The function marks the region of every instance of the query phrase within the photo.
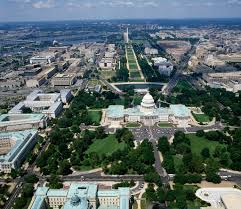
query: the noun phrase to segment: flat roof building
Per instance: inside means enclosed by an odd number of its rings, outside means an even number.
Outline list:
[[[53,77],[53,76],[57,71],[57,66],[49,66],[45,67],[45,69],[42,69],[38,74],[34,76],[29,79],[26,80],[26,86],[30,88],[40,87],[42,85],[47,82],[47,80]]]
[[[67,189],[50,189],[47,187],[39,187],[36,192],[32,200],[28,209],[46,209],[50,207],[54,209],[58,209],[61,207],[64,209],[87,209],[91,208],[96,209],[129,209],[130,193],[130,188],[119,188],[115,190],[100,190],[97,184],[79,183],[71,183]]]
[[[11,172],[12,169],[16,169],[20,167],[22,162],[25,158],[26,156],[32,149],[36,143],[37,139],[37,130],[25,130],[27,131],[11,132],[5,133],[7,132],[0,133],[0,172],[8,173],[12,173]]]
[[[49,64],[55,61],[55,57],[52,55],[48,55],[46,56],[35,56],[31,58],[30,59],[30,64]]]
[[[77,80],[76,76],[74,75],[76,74],[73,74],[69,73],[71,74],[63,73],[58,73],[52,80],[51,82],[53,86],[71,86],[75,84]]]
[[[72,96],[72,94],[70,90],[66,89],[64,90],[63,90],[59,93],[47,93],[49,94],[44,93],[40,90],[36,90],[31,93],[31,94],[27,96],[25,101],[19,103],[9,111],[9,114],[20,114],[22,113],[24,108],[30,108],[33,112],[38,113],[42,113],[50,117],[51,118],[55,118],[62,112],[63,108],[63,103],[67,103],[71,100]]]
[[[48,117],[43,114],[3,114],[1,115],[0,116],[0,131],[17,131],[31,129],[36,129],[48,127],[47,126]]]

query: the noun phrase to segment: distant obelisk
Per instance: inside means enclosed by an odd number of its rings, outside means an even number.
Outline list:
[[[129,32],[128,27],[126,32],[124,32],[124,40],[127,45],[129,42]]]
[[[128,26],[127,29],[127,43],[129,43],[129,35]]]

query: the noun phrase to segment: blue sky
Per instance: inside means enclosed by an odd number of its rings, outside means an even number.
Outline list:
[[[241,17],[241,0],[0,0],[0,22],[11,21],[25,21],[48,20],[62,20],[85,19],[115,19],[138,18],[211,18]]]

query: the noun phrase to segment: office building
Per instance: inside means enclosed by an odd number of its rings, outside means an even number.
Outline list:
[[[102,58],[100,62],[99,63],[99,67],[102,69],[114,69],[116,64],[114,59],[112,58]]]
[[[33,112],[37,113],[41,113],[46,115],[50,117],[51,118],[55,118],[62,112],[63,108],[63,103],[66,103],[70,101],[72,95],[71,91],[66,89],[67,90],[64,90],[59,93],[47,93],[49,94],[44,93],[40,90],[36,90],[34,91],[29,95],[27,97],[25,101],[19,103],[9,111],[9,114],[19,114],[23,113],[23,109],[26,108],[30,108]]]
[[[160,65],[158,68],[159,73],[162,75],[170,77],[172,72],[173,72],[173,65],[167,65],[169,64],[165,65]]]
[[[77,80],[76,76],[75,75],[75,74],[59,73],[57,75],[56,74],[52,80],[51,79],[52,86],[71,86],[75,84]]]
[[[46,56],[35,56],[31,58],[30,59],[30,64],[49,64],[55,61],[55,57],[52,55],[48,55]]]
[[[37,141],[37,130],[25,130],[27,131],[11,132],[4,132],[0,133],[0,172],[7,173],[11,173],[11,170],[19,168],[21,164],[27,155],[32,149],[36,143]]]
[[[146,55],[158,55],[158,50],[154,48],[152,48],[146,47],[144,51]]]
[[[0,131],[18,131],[22,130],[33,129],[46,128],[48,119],[47,116],[46,116],[42,114],[3,114],[1,115],[0,116]]]

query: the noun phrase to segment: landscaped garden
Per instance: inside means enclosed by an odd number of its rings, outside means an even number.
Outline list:
[[[173,127],[173,124],[169,123],[160,122],[159,124],[158,122],[158,127],[163,128],[169,128]]]
[[[99,155],[105,154],[106,156],[110,155],[114,152],[118,150],[123,150],[126,146],[125,142],[121,142],[119,143],[115,136],[116,135],[110,135],[103,139],[95,139],[93,143],[88,149],[86,152],[86,154],[89,154],[94,152],[98,154]]]
[[[130,122],[126,124],[126,128],[136,128],[141,127],[141,124],[139,123],[134,122]]]
[[[193,117],[194,117],[197,122],[202,123],[210,122],[210,117],[208,115],[204,114],[197,114],[192,112]]]
[[[137,62],[138,62],[135,57],[134,52],[132,48],[132,46],[128,45],[126,45],[126,51],[129,68],[130,74],[130,79],[134,80],[143,81],[143,78],[142,80],[141,76]]]
[[[221,143],[217,141],[212,141],[208,140],[205,136],[199,137],[194,134],[187,134],[186,136],[190,141],[191,145],[191,149],[192,153],[196,155],[201,156],[201,153],[204,148],[208,147],[211,156],[212,155],[216,152],[215,151],[216,147],[227,148],[227,145]]]
[[[99,125],[101,120],[102,114],[103,113],[99,110],[89,110],[88,113],[88,115],[91,121],[94,125]]]

